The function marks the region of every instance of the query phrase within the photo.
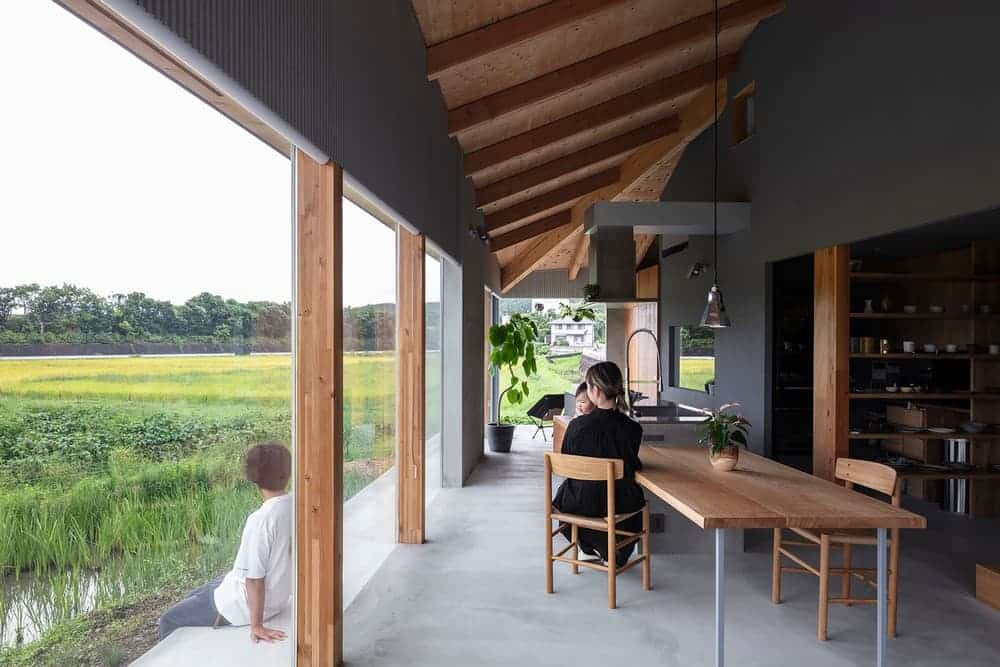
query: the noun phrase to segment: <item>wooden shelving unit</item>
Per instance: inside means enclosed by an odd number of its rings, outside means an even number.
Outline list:
[[[955,434],[877,432],[865,427],[871,413],[885,415],[885,406],[918,404],[952,422],[926,425],[955,426],[960,420],[1000,424],[1000,363],[1000,355],[987,355],[988,344],[1000,344],[1000,242],[975,242],[965,247],[918,257],[864,257],[861,270],[849,271],[850,251],[843,246],[816,252],[816,405],[814,429],[814,470],[826,475],[832,461],[847,454],[869,441],[868,452],[885,446],[913,458],[913,452],[922,452],[926,463],[941,463],[942,440],[962,438],[969,441],[969,463],[977,467],[969,471],[922,471],[901,474],[918,484],[918,493],[924,493],[941,479],[969,479],[969,507],[973,516],[1000,516],[1000,474],[990,466],[1000,462],[1000,433]],[[887,340],[892,351],[888,354],[851,352],[850,337],[868,337]],[[924,344],[937,344],[939,352],[901,353],[903,340],[913,340],[920,351]],[[889,392],[882,389],[889,384],[930,386],[934,391]],[[958,345],[964,352],[944,353],[944,345]],[[915,313],[903,313],[903,305],[915,305]],[[942,306],[942,313],[930,313],[930,306]],[[864,312],[868,300],[877,312]],[[979,312],[987,304],[993,312]]]

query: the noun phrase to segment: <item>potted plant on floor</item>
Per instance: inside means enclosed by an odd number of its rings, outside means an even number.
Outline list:
[[[710,417],[702,424],[700,444],[709,446],[709,458],[714,470],[722,472],[732,471],[738,463],[740,446],[747,446],[746,436],[751,425],[742,415],[726,411],[740,406],[738,402],[722,405],[717,411],[710,411]]]
[[[522,314],[514,313],[506,323],[491,326],[489,332],[489,340],[492,347],[490,358],[490,374],[497,374],[506,369],[510,377],[509,383],[500,394],[498,401],[498,422],[491,422],[486,429],[490,450],[496,452],[509,452],[514,434],[514,424],[510,423],[508,418],[501,418],[502,408],[505,396],[511,405],[519,405],[529,394],[528,378],[537,374],[535,351],[535,341],[538,335],[537,325],[529,318]]]

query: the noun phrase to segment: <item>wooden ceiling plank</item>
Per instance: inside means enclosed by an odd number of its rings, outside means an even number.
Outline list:
[[[429,80],[435,80],[460,68],[466,63],[529,40],[539,35],[616,5],[622,4],[627,0],[554,0],[546,4],[515,15],[428,47],[427,52],[427,74]]]
[[[564,210],[535,222],[525,225],[505,234],[496,237],[490,240],[489,244],[492,252],[497,252],[505,248],[512,246],[568,224],[573,221],[570,210]]]
[[[712,83],[716,74],[713,61],[665,78],[626,94],[539,127],[467,154],[463,162],[465,174],[471,177],[486,169],[513,159],[538,148],[596,128],[618,119],[689,93]],[[724,77],[736,70],[739,62],[738,53],[720,57],[719,70],[720,77]]]
[[[665,51],[682,49],[700,41],[709,39],[714,35],[715,18],[713,13],[708,13],[546,74],[464,105],[449,111],[449,134],[453,136],[517,110],[537,103],[582,86],[594,79],[609,75]],[[785,0],[741,0],[719,10],[719,32],[757,22],[784,10]]]
[[[721,114],[725,105],[727,85],[723,78],[716,87],[711,87],[700,93],[679,114],[681,125],[680,131],[650,144],[634,153],[621,167],[618,181],[581,197],[572,207],[573,222],[546,234],[526,252],[501,269],[501,291],[505,292],[522,280],[544,261],[549,253],[572,236],[583,233],[583,212],[596,201],[611,200],[637,180],[656,167],[665,157],[677,154],[715,118],[715,109]]]
[[[485,225],[487,232],[491,233],[499,229],[529,217],[572,201],[595,191],[605,188],[618,182],[619,178],[619,169],[615,167],[579,180],[506,209],[485,216]]]
[[[527,190],[592,165],[629,152],[645,144],[663,137],[678,130],[680,123],[679,119],[675,114],[610,139],[512,176],[477,190],[477,206],[482,207]]]
[[[638,234],[635,236],[636,250],[636,265],[638,266],[647,253],[649,249],[655,241],[658,235],[653,234]]]

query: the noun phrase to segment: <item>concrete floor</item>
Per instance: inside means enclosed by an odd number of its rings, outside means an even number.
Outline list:
[[[530,441],[528,429],[520,429],[512,454],[487,456],[465,488],[441,490],[428,515],[428,545],[398,547],[345,613],[345,659],[350,665],[504,665],[678,665],[713,665],[713,559],[706,554],[664,554],[653,557],[653,592],[642,592],[637,569],[619,578],[617,611],[606,609],[605,581],[600,573],[586,571],[574,577],[565,566],[556,568],[556,595],[544,594],[542,511],[542,440]],[[912,507],[929,517],[929,531],[905,533],[902,541],[900,635],[889,643],[890,664],[913,666],[995,666],[1000,660],[1000,614],[974,600],[974,562],[1000,560],[1000,521],[973,521],[941,513],[931,505]],[[829,642],[815,640],[817,579],[789,573],[784,580],[782,605],[770,604],[769,536],[748,533],[748,552],[727,558],[727,664],[744,666],[807,665],[814,667],[874,664],[874,607],[830,607]]]

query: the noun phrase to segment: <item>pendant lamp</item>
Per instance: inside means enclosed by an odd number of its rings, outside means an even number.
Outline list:
[[[714,162],[713,177],[713,252],[714,256],[713,267],[714,275],[713,284],[708,294],[707,303],[701,319],[701,326],[712,328],[726,328],[731,326],[731,321],[726,310],[721,292],[718,285],[718,131],[718,99],[717,94],[719,78],[719,23],[718,0],[714,4],[715,38],[715,86],[713,91],[715,110],[713,129],[713,158]]]

